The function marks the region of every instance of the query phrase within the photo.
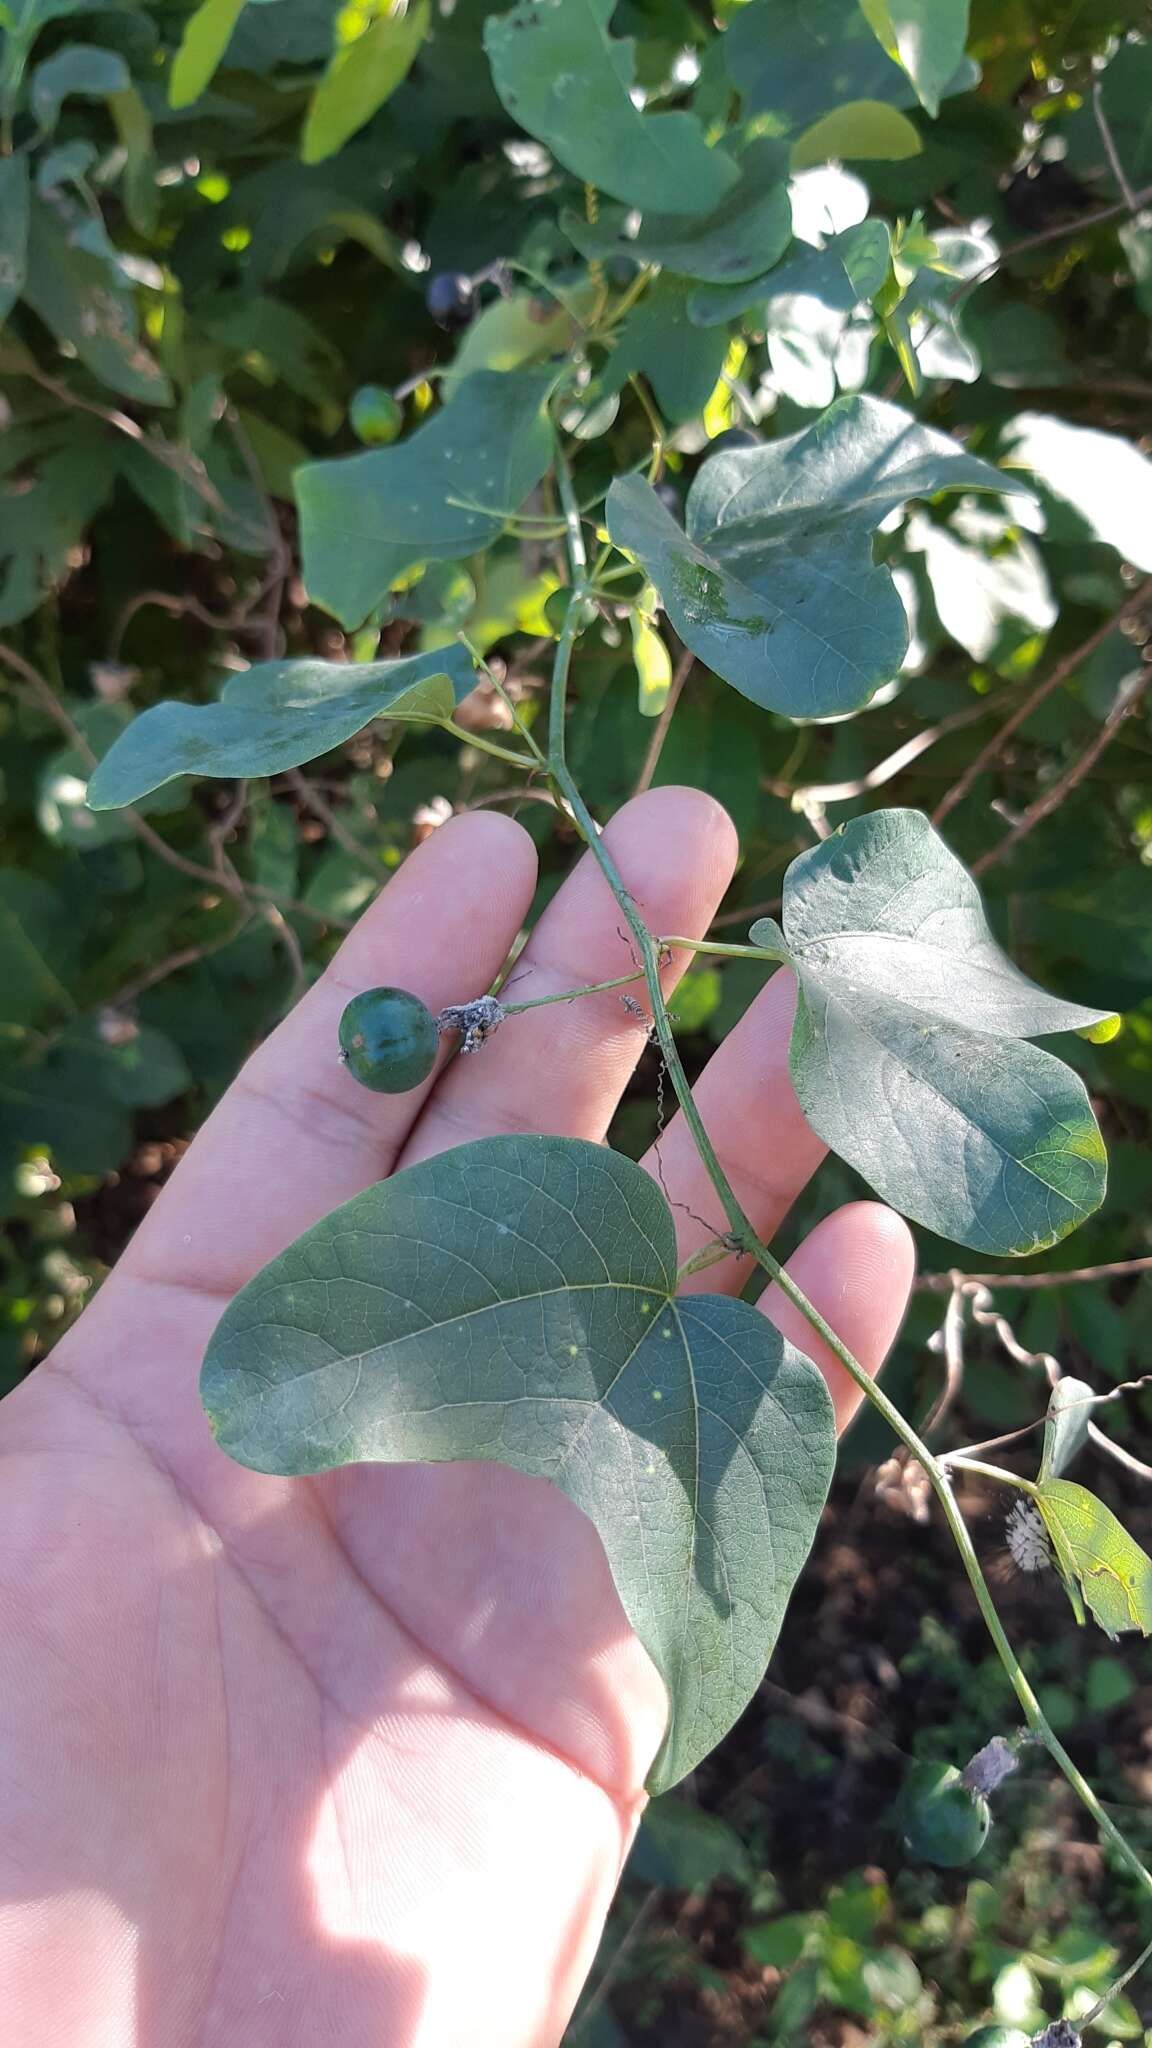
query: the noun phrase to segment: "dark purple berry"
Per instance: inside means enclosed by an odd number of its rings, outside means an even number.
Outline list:
[[[429,281],[426,292],[426,307],[431,316],[442,328],[451,329],[466,326],[472,318],[475,308],[475,295],[471,280],[465,274],[444,272],[434,275]]]

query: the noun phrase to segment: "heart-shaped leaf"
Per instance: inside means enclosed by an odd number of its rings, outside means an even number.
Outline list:
[[[649,1784],[661,1791],[693,1768],[726,1731],[758,1685],[824,1502],[835,1456],[831,1404],[821,1375],[748,1303],[700,1294],[677,1299],[674,1220],[659,1189],[638,1165],[595,1144],[531,1135],[488,1139],[442,1154],[366,1191],[307,1232],[243,1290],[223,1316],[207,1352],[200,1391],[218,1441],[234,1459],[260,1470],[300,1475],[359,1461],[495,1460],[555,1482],[596,1524],[627,1613],[666,1681],[670,1724]]]
[[[639,557],[681,639],[712,669],[753,701],[796,718],[828,717],[857,710],[898,673],[908,646],[907,616],[889,571],[872,560],[872,534],[883,519],[907,500],[947,489],[1012,490],[1013,484],[945,436],[879,399],[857,395],[836,400],[811,427],[763,447],[722,451],[703,464],[688,493],[686,534],[646,481],[635,474],[616,481],[607,495],[607,523],[614,542]]]
[[[552,453],[552,432],[544,407],[557,377],[552,370],[501,373],[484,370],[465,378],[447,405],[404,443],[356,456],[305,465],[296,476],[305,582],[311,597],[347,626],[359,626],[403,571],[424,560],[460,560],[480,551],[494,541],[547,469]]]
[[[227,679],[219,703],[203,706],[168,700],[145,711],[129,725],[100,761],[88,784],[87,803],[99,812],[127,805],[180,776],[260,777],[278,773],[324,754],[352,737],[377,716],[423,723],[443,723],[476,682],[472,661],[463,648],[457,646],[401,659],[361,664],[301,660],[265,663]]]
[[[580,179],[631,205],[693,215],[712,212],[738,178],[733,158],[707,144],[699,120],[685,112],[641,113],[630,96],[635,82],[634,43],[607,34],[614,0],[523,0],[508,13],[487,17],[483,37],[498,97],[519,125],[546,145],[560,163]]]
[[[633,237],[624,233],[629,211],[623,207],[603,208],[595,225],[573,212],[562,213],[560,226],[587,259],[603,261],[624,257],[658,265],[680,275],[721,286],[760,276],[783,252],[791,236],[791,207],[786,183],[788,158],[786,149],[772,137],[753,140],[740,160],[740,181],[706,218],[647,211]]]
[[[802,1108],[814,1130],[894,1207],[945,1237],[988,1253],[1025,1256],[1053,1245],[1099,1206],[1105,1189],[1106,1155],[1083,1084],[1063,1063],[1022,1039],[1088,1027],[1107,1015],[1053,998],[1027,979],[997,946],[987,927],[978,888],[923,815],[891,809],[862,817],[793,862],[785,878],[781,918],[800,993],[790,1050],[790,1072]],[[769,926],[764,944],[777,950],[780,928]]]
[[[1086,1489],[1062,1478],[1048,1478],[1037,1487],[1036,1501],[1049,1533],[1061,1572],[1071,1586],[1078,1586],[1097,1623],[1113,1638],[1132,1630],[1152,1635],[1152,1560],[1134,1540],[1109,1508]]]

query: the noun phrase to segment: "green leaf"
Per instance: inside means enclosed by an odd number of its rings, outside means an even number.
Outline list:
[[[180,44],[173,61],[169,82],[169,105],[176,110],[185,107],[197,100],[210,82],[227,49],[237,22],[244,8],[245,0],[203,0],[185,24]]]
[[[434,724],[445,720],[476,682],[471,659],[460,646],[439,652],[365,664],[308,661],[269,662],[228,678],[218,703],[206,706],[170,701],[154,706],[134,720],[99,763],[88,786],[88,804],[100,812],[126,805],[184,774],[253,778],[278,773],[324,754],[352,737],[377,716]]]
[[[349,627],[360,624],[403,571],[426,559],[464,559],[493,542],[550,465],[553,440],[545,404],[556,379],[551,371],[511,373],[477,372],[461,385],[450,403],[403,443],[352,457],[306,465],[297,476],[305,582],[311,597]]]
[[[863,816],[793,862],[785,878],[782,923],[800,992],[789,1057],[793,1085],[810,1126],[891,1205],[944,1237],[995,1255],[1028,1255],[1055,1244],[1100,1205],[1105,1188],[1106,1155],[1083,1084],[1060,1060],[1020,1040],[1083,1027],[1101,1014],[1047,995],[1018,970],[991,938],[976,885],[921,813],[890,809]]]
[[[649,1803],[627,1866],[628,1876],[640,1882],[704,1893],[718,1878],[730,1878],[741,1883],[751,1883],[754,1871],[746,1848],[734,1829],[723,1819],[671,1794]]]
[[[117,1166],[130,1150],[132,1139],[131,1108],[165,1103],[189,1085],[188,1071],[177,1048],[159,1032],[141,1026],[120,1043],[107,1043],[91,1020],[81,1020],[43,1053],[35,1051],[20,1056],[0,1055],[0,1145],[46,1145],[58,1165],[70,1171],[101,1174]]]
[[[899,108],[915,104],[915,91],[902,67],[892,60],[874,36],[856,0],[754,0],[734,12],[722,43],[729,76],[742,97],[744,114],[772,115],[775,133],[795,134],[829,111],[856,100],[880,101]],[[949,93],[966,89],[980,75],[971,63],[964,59],[947,85]],[[924,0],[925,6],[952,6],[955,0]]]
[[[796,171],[835,159],[897,161],[918,154],[923,146],[919,133],[905,114],[884,102],[863,99],[849,101],[822,117],[799,135],[792,146],[791,163]]]
[[[779,142],[764,137],[751,143],[739,161],[740,180],[715,211],[703,218],[646,212],[634,236],[626,236],[627,208],[603,208],[594,226],[572,211],[561,213],[560,226],[585,258],[603,261],[629,256],[691,278],[722,285],[759,276],[781,256],[791,236],[791,209],[786,182],[787,154]]]
[[[657,717],[664,710],[670,692],[672,677],[671,659],[664,642],[652,624],[637,611],[630,613],[633,658],[638,684],[638,708],[643,717]]]
[[[428,30],[431,0],[414,0],[412,5],[375,15],[361,35],[336,50],[314,92],[305,122],[300,153],[304,163],[314,164],[336,153],[352,135],[373,117],[407,76]]]
[[[1007,489],[999,472],[965,454],[955,442],[875,397],[838,399],[810,428],[761,448],[723,451],[703,463],[687,497],[687,535],[638,475],[616,480],[607,497],[607,522],[614,542],[639,557],[680,637],[700,658],[752,701],[795,718],[827,717],[856,710],[898,673],[908,647],[907,615],[887,569],[873,563],[871,536],[883,518],[910,498],[949,489]]]
[[[0,446],[0,626],[14,623],[27,616],[68,577],[73,551],[82,541],[88,520],[111,492],[118,471],[117,452],[106,433],[81,427],[77,420],[60,448],[49,445],[30,475],[3,476],[4,456]]]
[[[1152,462],[1127,440],[1100,430],[1075,426],[1059,418],[1024,412],[1012,422],[1004,438],[1003,460],[1007,468],[1030,472],[1046,504],[1056,500],[1049,526],[1052,539],[1075,541],[1093,539],[1111,546],[1138,568],[1152,571]]]
[[[364,1192],[305,1234],[239,1294],[209,1344],[200,1389],[217,1440],[232,1457],[259,1470],[305,1474],[359,1461],[497,1460],[554,1482],[590,1517],[601,1536],[625,1610],[664,1678],[670,1697],[670,1725],[649,1786],[661,1791],[696,1765],[737,1717],[758,1684],[824,1501],[835,1456],[831,1406],[822,1377],[758,1312],[739,1300],[694,1294],[677,1300],[674,1220],[659,1187],[632,1161],[584,1141],[531,1136],[492,1138],[442,1154]]]
[[[640,372],[650,380],[661,412],[675,424],[695,418],[703,411],[723,369],[729,339],[723,330],[706,331],[692,325],[686,316],[690,282],[673,276],[662,276],[655,281],[625,320],[607,364],[596,384],[596,391],[603,394],[619,391],[631,376]]]
[[[1052,1389],[1045,1424],[1043,1452],[1039,1475],[1040,1483],[1062,1476],[1087,1441],[1094,1397],[1092,1388],[1082,1381],[1066,1376],[1058,1380]]]
[[[76,930],[65,901],[50,885],[34,875],[10,868],[0,871],[0,1023],[19,1026],[34,1025],[74,1012],[75,1004],[68,985],[68,974],[76,953]]]
[[[641,113],[629,97],[635,80],[634,44],[607,34],[614,0],[522,0],[511,12],[486,18],[483,35],[496,91],[506,110],[574,175],[629,205],[686,215],[711,214],[738,179],[737,165],[722,150],[709,148],[697,118],[683,112]]]
[[[887,54],[896,58],[910,78],[920,102],[933,118],[938,114],[940,100],[963,60],[968,30],[968,0],[861,0],[863,11]]]
[[[4,320],[22,293],[26,271],[29,216],[29,185],[27,156],[0,157],[0,323]]]
[[[885,222],[869,218],[831,237],[821,249],[800,248],[792,258],[746,284],[698,289],[693,293],[688,311],[695,324],[708,326],[726,323],[754,306],[767,305],[778,298],[809,297],[845,317],[880,291],[888,274],[891,250],[891,233]]]
[[[480,370],[509,371],[543,358],[567,354],[581,336],[581,323],[592,311],[598,295],[590,280],[564,291],[563,302],[526,292],[514,292],[493,300],[470,325],[439,388],[446,404],[469,376]]]
[[[44,133],[54,132],[63,101],[71,95],[92,99],[109,96],[128,90],[131,83],[129,70],[122,57],[115,52],[87,44],[73,44],[64,47],[35,69],[31,83],[32,110]]]
[[[1037,1486],[1036,1501],[1051,1537],[1058,1563],[1066,1578],[1078,1584],[1089,1609],[1103,1630],[1113,1638],[1132,1630],[1152,1635],[1152,1559],[1140,1548],[1109,1508],[1086,1489],[1061,1478],[1046,1478]]]
[[[120,395],[151,404],[168,404],[172,395],[168,379],[138,340],[138,324],[132,291],[114,275],[106,261],[67,236],[53,210],[38,198],[31,199],[25,299],[61,342],[70,346],[101,381]]]

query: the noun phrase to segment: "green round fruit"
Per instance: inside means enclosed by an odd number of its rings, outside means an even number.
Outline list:
[[[900,1818],[907,1846],[914,1855],[941,1868],[956,1868],[971,1862],[983,1847],[991,1828],[991,1813],[986,1799],[967,1790],[956,1767],[927,1762],[912,1766],[900,1798]]]
[[[990,2024],[980,2028],[965,2038],[963,2048],[1030,2048],[1030,2038],[1018,2029],[996,2024]]]
[[[419,1085],[432,1071],[437,1056],[438,1034],[435,1020],[425,1004],[412,993],[388,986],[364,991],[349,1002],[342,1015],[339,1028],[341,1055],[350,1073],[365,1086],[377,1092],[401,1094]]]
[[[352,397],[349,408],[350,423],[359,440],[367,446],[382,446],[395,442],[402,430],[404,417],[401,406],[386,388],[372,385],[366,385],[359,388]]]

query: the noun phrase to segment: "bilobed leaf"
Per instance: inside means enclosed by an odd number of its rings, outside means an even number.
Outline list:
[[[210,82],[226,52],[236,25],[245,5],[245,0],[203,0],[185,24],[180,44],[173,61],[169,82],[169,105],[175,109],[183,108],[197,100]]]
[[[1152,571],[1152,462],[1130,442],[1115,434],[1073,425],[1059,418],[1026,412],[1013,420],[1004,437],[1003,460],[1011,470],[1031,473],[1046,503],[1056,500],[1049,526],[1053,539],[1072,540],[1094,539],[1110,545],[1138,568]]]
[[[1079,1587],[1089,1610],[1106,1633],[1114,1638],[1130,1630],[1152,1635],[1152,1559],[1138,1545],[1108,1507],[1085,1488],[1058,1477],[1042,1479],[1035,1498],[1049,1533],[1062,1573]]]
[[[69,95],[90,98],[107,97],[127,90],[131,83],[128,67],[118,53],[100,47],[73,43],[64,47],[36,68],[31,81],[32,109],[42,129],[50,134],[55,128],[63,102]]]
[[[22,155],[0,158],[0,323],[4,320],[22,292],[26,271],[29,207],[28,158]]]
[[[424,560],[467,558],[493,542],[550,465],[553,436],[545,408],[556,374],[547,370],[500,373],[481,370],[465,380],[447,405],[405,442],[357,456],[306,465],[296,476],[305,582],[311,597],[350,627],[361,623],[403,571]]]
[[[1052,1388],[1045,1425],[1043,1451],[1039,1476],[1041,1483],[1062,1476],[1087,1441],[1094,1399],[1093,1390],[1085,1383],[1068,1375],[1059,1379]]]
[[[896,58],[910,78],[920,102],[933,117],[937,116],[940,100],[963,61],[968,30],[968,0],[861,0],[863,11],[886,53]]]
[[[561,214],[561,227],[584,256],[601,262],[621,255],[656,264],[679,275],[720,285],[759,276],[783,253],[791,235],[791,210],[786,183],[787,151],[773,138],[753,140],[739,161],[740,180],[715,211],[704,217],[646,211],[634,236],[626,236],[627,208],[603,208],[594,226],[572,211]]]
[[[430,0],[414,0],[407,6],[401,3],[375,15],[361,35],[336,50],[315,90],[305,123],[300,152],[304,163],[316,163],[332,155],[383,106],[408,73],[427,32],[430,18]]]
[[[824,717],[856,710],[898,673],[909,642],[905,610],[887,569],[873,563],[871,535],[884,517],[908,499],[950,489],[1007,489],[998,471],[967,455],[955,442],[875,397],[850,397],[837,400],[810,428],[760,448],[724,451],[704,462],[688,494],[686,534],[640,476],[617,479],[607,497],[607,522],[614,542],[639,557],[680,637],[707,664],[754,702],[796,718]]]
[[[705,330],[691,324],[686,314],[691,285],[685,280],[668,274],[657,279],[626,318],[596,389],[605,394],[621,390],[629,377],[641,372],[650,382],[663,415],[674,424],[693,419],[703,411],[724,367],[729,337],[721,329]]]
[[[951,1240],[997,1255],[1028,1255],[1053,1245],[1099,1206],[1105,1189],[1106,1155],[1083,1084],[1060,1060],[1021,1040],[1090,1026],[1103,1014],[1047,995],[1017,969],[990,936],[976,884],[923,815],[892,809],[861,817],[793,862],[785,877],[782,923],[800,992],[789,1055],[792,1084],[812,1128],[895,1208]]]
[[[903,112],[883,101],[850,100],[819,119],[795,138],[791,154],[793,168],[799,170],[835,159],[897,161],[918,154],[923,146],[918,130]]]
[[[100,380],[120,395],[152,404],[167,404],[172,396],[168,379],[140,342],[133,295],[126,281],[120,285],[103,259],[67,237],[55,212],[41,198],[31,199],[27,270],[23,296],[63,344],[69,344]]]
[[[822,1377],[756,1310],[738,1300],[696,1294],[677,1299],[674,1219],[658,1186],[632,1161],[584,1141],[531,1136],[491,1138],[441,1154],[367,1190],[306,1233],[245,1288],[224,1315],[207,1350],[200,1391],[218,1442],[234,1458],[259,1470],[300,1475],[359,1461],[495,1460],[554,1482],[589,1516],[601,1536],[624,1607],[668,1686],[671,1721],[649,1784],[661,1791],[693,1767],[735,1719],[759,1682],[826,1495],[835,1451],[831,1406]]]
[[[737,165],[725,152],[708,147],[699,121],[685,112],[641,113],[630,97],[635,75],[633,42],[614,39],[607,33],[614,0],[523,0],[508,13],[487,17],[483,37],[497,95],[518,124],[550,149],[559,162],[578,177],[630,205],[689,215],[711,213],[738,179]]]
[[[99,763],[89,783],[87,800],[92,810],[103,811],[125,805],[185,774],[248,777],[272,775],[313,759],[350,739],[376,716],[426,723],[443,722],[476,682],[471,659],[459,646],[434,653],[364,664],[302,660],[265,663],[228,678],[218,704],[203,706],[171,701],[154,706],[134,720]]]

